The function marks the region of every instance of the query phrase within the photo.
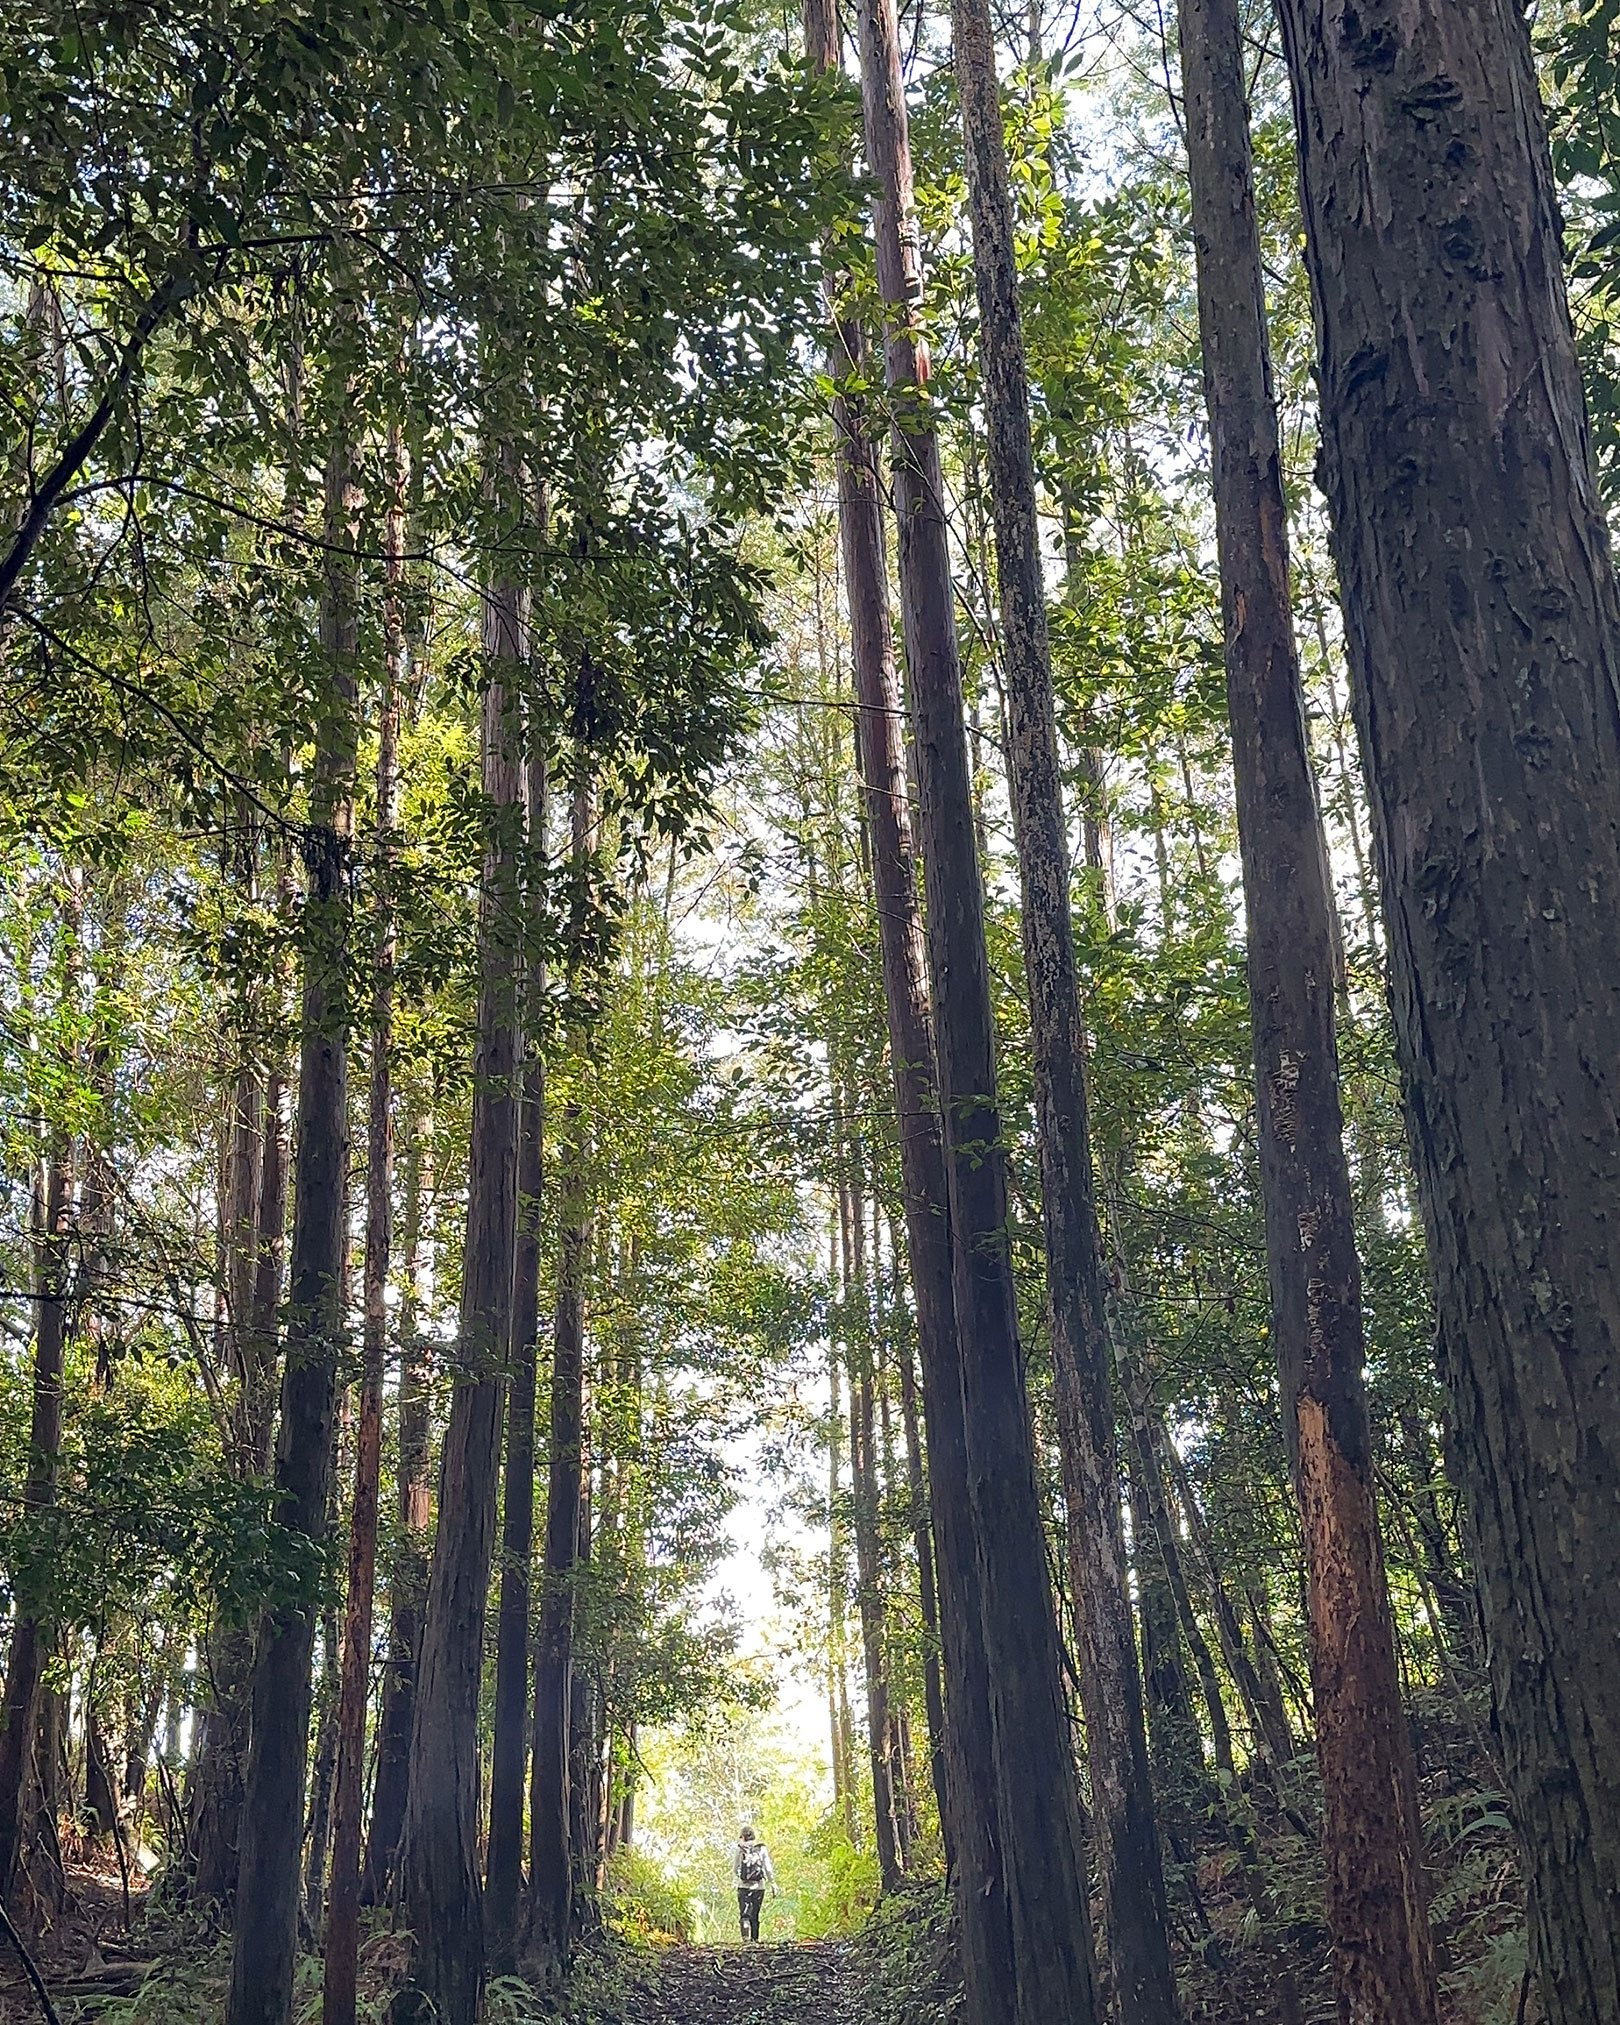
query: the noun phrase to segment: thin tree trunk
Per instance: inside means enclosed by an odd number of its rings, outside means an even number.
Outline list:
[[[1620,1289],[1614,1215],[1615,1145],[1620,1136],[1620,793],[1620,602],[1590,460],[1583,395],[1566,300],[1558,210],[1525,12],[1506,0],[1409,0],[1389,11],[1334,0],[1284,0],[1279,10],[1295,97],[1306,244],[1317,321],[1323,460],[1384,903],[1394,1023],[1436,1290],[1441,1365],[1450,1389],[1510,1791],[1530,1879],[1533,1950],[1549,2025],[1610,2025],[1620,2012],[1620,1531],[1613,1521],[1620,1488]]]
[[[541,1269],[541,1201],[544,1143],[544,1067],[540,1044],[545,982],[541,961],[547,783],[546,758],[532,719],[526,767],[526,857],[525,1044],[518,1152],[518,1202],[506,1440],[503,1523],[485,1905],[490,1968],[501,1975],[516,1967],[527,1754],[534,1505],[538,1315]]]
[[[332,1802],[337,1756],[341,1661],[340,1617],[334,1605],[322,1614],[322,1665],[316,1704],[315,1747],[310,1780],[310,1799],[304,1854],[304,1874],[301,1931],[314,1944],[322,1933]],[[340,1476],[347,1463],[348,1401],[344,1395],[339,1433],[336,1475]],[[329,1526],[335,1522],[335,1511],[329,1516]]]
[[[948,1867],[954,1870],[964,1834],[976,1848],[970,1863],[980,1895],[963,1928],[975,1985],[991,2005],[997,1987],[992,1966],[1006,1951],[988,1941],[1000,1919],[993,1829],[994,1768],[952,1273],[948,1188],[941,1131],[904,718],[891,626],[879,475],[873,442],[860,403],[842,396],[835,404],[839,511],[852,634],[857,736],[881,953],[890,1057],[894,1075],[909,1266],[917,1317],[934,1541],[939,1557],[939,1634],[950,1691],[935,1738],[934,1774]],[[910,288],[900,236],[910,193],[903,99],[883,121],[869,114],[871,129],[888,135],[892,224],[885,241],[893,300],[909,314]],[[839,67],[837,13],[827,0],[813,0],[804,13],[810,61],[823,71]],[[858,324],[836,315],[830,361],[836,376],[864,376],[867,362]],[[874,93],[892,88],[873,76],[874,64],[887,62],[891,23],[863,23],[863,67]],[[894,369],[913,378],[919,361],[908,355]]]
[[[1335,1028],[1336,919],[1308,743],[1288,581],[1287,524],[1270,366],[1238,0],[1181,0],[1181,48],[1240,841],[1248,927],[1248,972],[1272,1314],[1285,1430],[1302,1523],[1310,1585],[1311,1654],[1335,1978],[1345,2015],[1393,2025],[1435,2025],[1436,1991],[1417,1803],[1417,1771],[1401,1697],[1374,1482],[1363,1366],[1365,1351],[1351,1181],[1344,1150]],[[1242,1645],[1234,1613],[1226,1637]]]
[[[56,1138],[47,1157],[43,1207],[34,1242],[35,1330],[28,1464],[23,1503],[27,1514],[44,1513],[55,1501],[63,1425],[63,1379],[67,1342],[70,1257],[67,1230],[67,1163],[65,1146]],[[8,1653],[4,1696],[0,1703],[0,1899],[10,1900],[22,1853],[25,1802],[42,1679],[49,1650],[49,1631],[29,1599],[19,1593]]]
[[[1160,1423],[1154,1433],[1169,1464],[1185,1529],[1202,1572],[1210,1613],[1225,1664],[1241,1700],[1255,1745],[1273,1765],[1285,1763],[1293,1756],[1293,1740],[1279,1696],[1269,1696],[1245,1641],[1239,1618],[1224,1581],[1214,1543],[1183,1459]]]
[[[890,312],[888,375],[896,411],[896,509],[929,899],[927,933],[953,1244],[953,1277],[988,1674],[994,1794],[970,1797],[963,1814],[980,1814],[996,1842],[960,1851],[970,2011],[987,2019],[1090,2018],[1095,2009],[1075,1785],[1007,1250],[1005,1161],[1001,1153],[984,923],[937,444],[920,398],[928,366],[913,323],[917,281],[903,87],[893,7],[874,0],[862,14],[868,150],[882,190],[878,208],[878,282]]]
[[[326,577],[321,616],[321,642],[329,673],[315,722],[315,756],[305,853],[308,883],[303,912],[303,971],[293,1237],[275,1473],[277,1522],[314,1542],[323,1540],[328,1524],[337,1369],[345,1322],[348,1142],[347,1072],[350,1017],[345,969],[355,730],[356,608],[353,561],[359,494],[348,445],[337,432],[329,455],[325,483]],[[256,1634],[236,1923],[226,2025],[286,2025],[291,2006],[316,1605],[310,1597],[265,1612]]]
[[[382,1402],[388,1335],[386,1296],[391,1263],[393,1198],[392,1025],[397,940],[393,883],[398,815],[400,702],[405,673],[405,645],[400,595],[407,468],[403,439],[396,423],[388,434],[394,493],[385,521],[384,683],[380,706],[376,782],[375,941],[373,961],[367,1137],[367,1217],[363,1277],[363,1345],[343,1639],[329,1904],[323,1956],[323,2025],[355,2025],[365,1763],[365,1720],[370,1678],[382,1443]]]
[[[583,1443],[584,1301],[590,1230],[587,1171],[589,1126],[577,1101],[564,1115],[559,1183],[560,1227],[549,1432],[544,1584],[536,1649],[530,1817],[530,1940],[543,1979],[553,1983],[566,1969],[572,1948],[574,1878],[571,1845],[571,1723],[575,1570],[579,1554],[580,1478]],[[587,826],[581,817],[581,790],[576,790],[574,832],[577,855]]]
[[[479,938],[480,981],[468,1190],[467,1236],[457,1348],[457,1378],[441,1461],[437,1527],[423,1624],[403,1845],[404,1898],[414,1941],[408,1984],[417,2016],[446,2025],[472,2025],[481,2005],[485,1965],[479,1846],[480,1804],[478,1721],[485,1615],[494,1540],[501,1417],[509,1346],[516,1215],[517,1045],[512,928],[517,918],[519,779],[512,695],[501,675],[524,655],[524,616],[516,593],[499,587],[485,598],[483,646],[487,673],[481,714],[482,785],[490,828],[481,875]]]
[[[1013,240],[1013,218],[991,24],[986,0],[954,0],[953,23],[979,311],[979,334],[1010,740],[1008,772],[1023,892],[1022,924],[1031,1018],[1050,1314],[1072,1585],[1082,1653],[1080,1682],[1112,1968],[1123,2025],[1172,2025],[1178,2014],[1123,1539],[1101,1243],[1097,1221],[1069,884],[1070,859],[1062,800],[1025,359]]]
[[[395,1520],[397,1532],[390,1578],[390,1629],[376,1740],[371,1819],[362,1889],[362,1904],[380,1904],[391,1891],[406,1808],[422,1603],[426,1595],[431,1517],[429,1394],[429,1348],[418,1321],[426,1301],[429,1271],[423,1224],[428,1122],[413,1110],[409,1115],[404,1159],[403,1218],[404,1284],[399,1313],[400,1376],[398,1392]]]
[[[260,1189],[256,1221],[256,1252],[247,1353],[244,1357],[244,1374],[251,1391],[245,1418],[246,1457],[252,1470],[262,1475],[270,1466],[276,1389],[275,1380],[278,1346],[278,1321],[285,1265],[287,1196],[292,1165],[292,1113],[287,1076],[279,1062],[272,1066],[266,1081],[264,1105],[264,1135],[259,1178]],[[291,912],[291,867],[281,877],[284,910]]]
[[[1145,1711],[1150,1749],[1166,1834],[1179,1864],[1185,1866],[1192,1860],[1192,1814],[1206,1784],[1202,1742],[1183,1661],[1178,1615],[1139,1461],[1132,1445],[1131,1478],[1133,1564],[1139,1602]]]
[[[569,1842],[572,1871],[572,1937],[575,1942],[594,1930],[598,1891],[596,1836],[600,1813],[596,1788],[600,1761],[598,1725],[600,1699],[594,1677],[575,1660],[571,1668],[569,1720],[570,1790]],[[578,1500],[576,1579],[587,1579],[594,1550],[592,1472],[587,1443],[588,1393],[582,1389],[581,1442]]]
[[[1205,1704],[1216,1770],[1229,1782],[1235,1773],[1231,1736],[1215,1663],[1192,1603],[1164,1479],[1156,1417],[1136,1347],[1130,1342],[1128,1330],[1122,1328],[1116,1336],[1141,1484],[1162,1565]]]
[[[844,1342],[848,1383],[852,1498],[857,1570],[856,1601],[862,1636],[862,1654],[867,1694],[868,1738],[876,1845],[882,1888],[893,1890],[901,1877],[894,1788],[891,1773],[889,1688],[885,1670],[878,1485],[874,1454],[875,1420],[866,1293],[862,1211],[855,1184],[847,1179],[840,1193],[840,1222],[843,1239]]]
[[[897,1346],[901,1391],[902,1419],[906,1444],[908,1509],[918,1567],[919,1598],[924,1644],[924,1703],[928,1731],[931,1777],[949,1862],[946,1720],[940,1658],[940,1623],[932,1538],[928,1518],[928,1493],[922,1450],[914,1368],[910,1340],[902,1334]],[[897,1327],[903,1332],[906,1323],[897,1306]]]
[[[576,1930],[572,1712],[576,1571],[580,1554],[581,1484],[584,1463],[585,1301],[592,1230],[590,1203],[590,1123],[578,1097],[567,1106],[562,1123],[559,1176],[559,1229],[554,1318],[543,1589],[536,1641],[530,1804],[529,1943],[543,1985],[554,1985],[570,1965]],[[570,867],[577,894],[588,895],[595,823],[595,786],[581,753],[571,795]],[[571,983],[579,966],[578,944],[569,964]]]
[[[828,1468],[828,1625],[831,1688],[830,1713],[832,1727],[835,1800],[848,1842],[856,1843],[856,1800],[846,1673],[846,1550],[843,1518],[841,1368],[836,1346],[830,1346],[829,1375]],[[837,1280],[837,1225],[833,1232],[832,1279]]]
[[[1095,2003],[1077,1785],[1067,1718],[1006,1237],[1007,1209],[984,920],[938,444],[924,402],[929,363],[915,324],[920,287],[903,76],[893,0],[864,0],[860,14],[867,155],[879,187],[876,209],[878,282],[887,313],[886,374],[895,415],[894,480],[907,665],[911,680],[928,904],[926,935],[952,1243],[953,1290],[988,1694],[992,1789],[965,1791],[958,1813],[957,1859],[969,2014],[975,2025],[1090,2025]]]
[[[199,1710],[193,1780],[188,1813],[188,1847],[193,1867],[189,1896],[198,1903],[226,1907],[234,1901],[238,1874],[242,1799],[249,1731],[253,1644],[252,1632],[239,1626],[215,1624],[202,1643],[208,1702]]]

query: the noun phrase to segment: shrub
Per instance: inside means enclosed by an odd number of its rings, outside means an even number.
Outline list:
[[[608,1927],[628,1939],[644,1941],[663,1940],[689,1942],[693,1932],[693,1911],[690,1898],[676,1883],[672,1882],[658,1863],[634,1848],[617,1850],[609,1863],[603,1909]]]
[[[824,1866],[821,1882],[800,1893],[797,1915],[797,1932],[803,1938],[822,1938],[852,1934],[861,1928],[878,1900],[880,1888],[879,1866],[875,1854],[854,1848],[840,1832],[818,1851]]]

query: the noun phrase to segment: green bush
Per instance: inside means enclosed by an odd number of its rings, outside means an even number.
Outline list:
[[[867,2025],[957,2025],[963,2010],[962,1977],[949,1889],[942,1880],[908,1879],[897,1889],[883,1896],[854,1943],[854,1956],[865,1994],[862,2015]]]
[[[693,1930],[693,1911],[690,1897],[668,1877],[659,1864],[633,1847],[616,1851],[609,1863],[603,1909],[608,1927],[628,1939],[644,1941],[663,1940],[690,1942]]]
[[[881,1882],[876,1854],[853,1847],[841,1831],[826,1836],[823,1846],[815,1851],[822,1859],[820,1879],[800,1892],[797,1913],[797,1933],[804,1938],[823,1938],[853,1934],[862,1927],[878,1900]]]

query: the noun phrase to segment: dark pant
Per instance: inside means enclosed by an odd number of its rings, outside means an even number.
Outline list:
[[[765,1888],[761,1887],[739,1887],[737,1894],[739,1909],[741,1937],[745,1939],[758,1940],[761,1911]]]

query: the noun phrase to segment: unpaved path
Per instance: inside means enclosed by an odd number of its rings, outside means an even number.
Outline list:
[[[616,2013],[623,2025],[861,2025],[856,2004],[856,1977],[848,1945],[840,1941],[696,1946],[662,1946],[638,1955],[614,1992]]]

